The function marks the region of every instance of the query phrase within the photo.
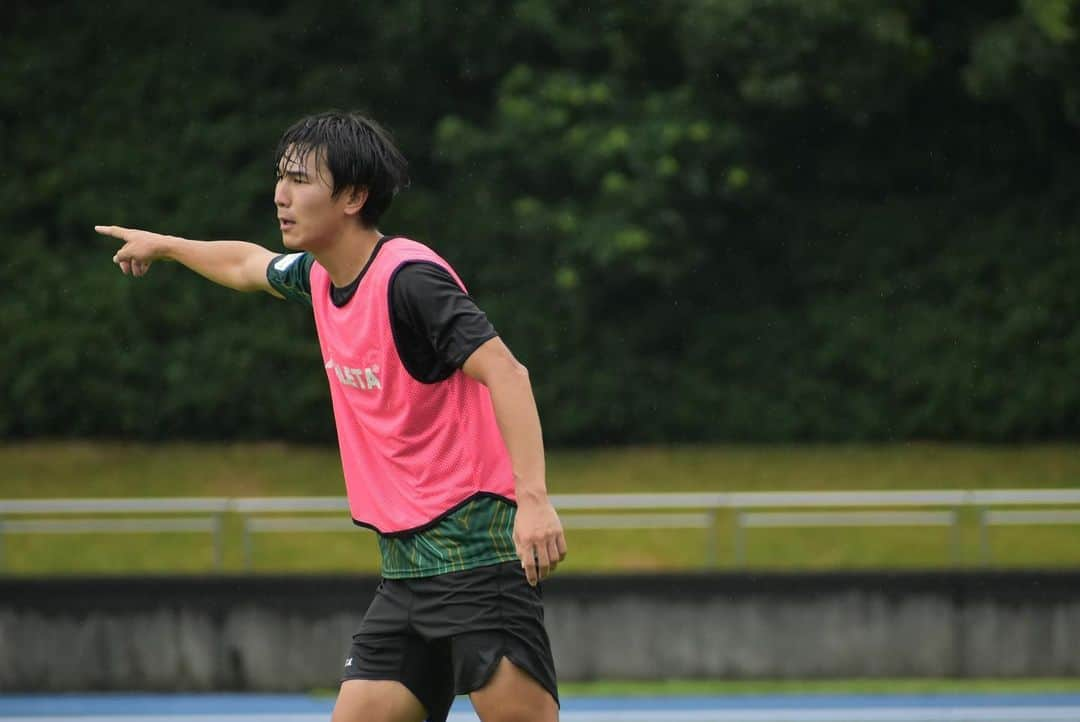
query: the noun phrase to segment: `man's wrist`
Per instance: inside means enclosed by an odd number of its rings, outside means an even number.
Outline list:
[[[174,236],[164,236],[156,243],[155,255],[159,260],[170,261],[178,261],[182,246],[186,243],[185,239]]]
[[[535,504],[546,503],[549,501],[547,491],[542,484],[534,486],[521,484],[516,491],[516,496],[519,504],[523,503],[528,504]]]

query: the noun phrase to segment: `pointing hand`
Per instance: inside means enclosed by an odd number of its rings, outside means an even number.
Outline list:
[[[140,277],[147,273],[152,262],[162,257],[163,242],[169,237],[151,232],[114,226],[105,226],[99,225],[94,228],[98,233],[119,239],[123,244],[114,256],[113,260],[125,274]]]

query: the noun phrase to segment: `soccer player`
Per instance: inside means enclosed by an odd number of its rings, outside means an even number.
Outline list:
[[[113,259],[124,273],[142,277],[156,260],[174,260],[220,285],[242,291],[261,291],[311,306],[330,388],[350,510],[354,522],[377,531],[383,579],[348,651],[332,722],[412,722],[445,720],[454,695],[468,693],[483,722],[550,722],[558,718],[557,687],[539,584],[567,555],[560,520],[548,499],[540,422],[526,369],[516,360],[449,264],[424,244],[377,231],[378,220],[407,182],[407,163],[386,132],[373,121],[357,113],[331,112],[303,118],[284,133],[277,148],[277,180],[274,196],[283,244],[292,253],[277,255],[259,245],[238,241],[197,241],[108,225],[95,230],[123,242]]]

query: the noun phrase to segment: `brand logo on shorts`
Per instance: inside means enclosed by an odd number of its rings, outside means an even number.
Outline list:
[[[331,359],[324,364],[326,369],[332,369],[341,384],[354,388],[371,391],[382,388],[379,376],[380,368],[377,364],[361,368],[352,368],[340,365]]]
[[[351,666],[353,664],[354,658],[350,657],[346,659],[345,664],[344,666],[347,667]]]

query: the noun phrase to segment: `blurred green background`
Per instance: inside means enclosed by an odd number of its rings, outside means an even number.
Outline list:
[[[1078,3],[1070,0],[945,3],[911,0],[713,0],[638,2],[191,2],[171,4],[14,1],[5,5],[0,48],[0,212],[5,232],[0,298],[5,352],[0,357],[0,433],[8,441],[44,437],[170,440],[275,439],[332,444],[332,421],[309,311],[219,289],[177,267],[158,267],[142,282],[121,277],[110,261],[113,243],[92,233],[94,223],[139,226],[196,238],[243,238],[280,248],[272,204],[272,149],[282,129],[302,115],[332,107],[365,109],[392,129],[411,162],[413,181],[381,228],[430,242],[452,262],[534,378],[549,444],[558,447],[629,443],[956,440],[985,442],[1068,441],[1080,434],[1080,300]]]

